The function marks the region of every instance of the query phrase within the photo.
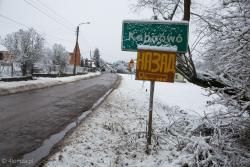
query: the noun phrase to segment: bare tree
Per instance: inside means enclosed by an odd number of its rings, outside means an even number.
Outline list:
[[[26,75],[28,66],[32,73],[33,64],[39,60],[43,55],[44,43],[45,40],[42,35],[38,33],[32,28],[31,28],[27,30],[24,30],[21,29],[18,31],[7,35],[5,39],[2,42],[5,47],[14,55],[13,60],[18,63],[20,63],[22,71],[23,76]]]
[[[155,19],[159,19],[161,18],[165,20],[172,20],[173,18],[176,14],[178,10],[181,11],[183,10],[182,6],[183,2],[179,0],[137,0],[135,7],[136,10],[139,10],[143,8],[151,8],[153,12]],[[180,73],[189,81],[196,84],[205,87],[207,87],[211,85],[206,81],[200,80],[197,76],[196,70],[192,59],[192,55],[189,48],[188,49],[188,53],[186,54],[177,54],[177,62],[176,71]],[[189,21],[190,19],[190,10],[191,0],[185,0],[184,3],[184,9],[183,20]]]
[[[62,73],[64,69],[68,63],[68,53],[65,48],[65,47],[60,44],[54,44],[52,48],[52,61],[54,65],[59,65],[59,73]]]
[[[203,87],[209,87],[211,94],[215,93],[219,96],[210,104],[219,103],[228,107],[222,110],[219,109],[213,113],[204,113],[204,117],[199,119],[198,127],[195,127],[193,132],[197,131],[199,136],[201,136],[202,131],[211,133],[208,141],[202,143],[198,150],[192,147],[198,144],[191,144],[190,151],[195,150],[191,157],[200,157],[196,159],[195,166],[249,166],[249,162],[242,159],[249,159],[249,154],[243,151],[250,147],[249,138],[250,91],[250,26],[250,0],[219,0],[217,4],[211,8],[204,11],[202,15],[190,11],[191,0],[184,0],[184,9],[183,20],[190,21],[190,15],[199,20],[199,34],[194,47],[202,41],[202,50],[200,53],[204,59],[209,71],[203,71],[203,73],[198,73],[192,59],[192,53],[190,48],[186,54],[177,54],[177,63],[176,70],[180,73],[190,82]],[[160,0],[137,0],[137,4],[144,2],[141,6],[154,7],[153,3],[158,4],[165,2]],[[163,12],[154,12],[155,17],[160,18],[167,19],[170,14],[161,16]],[[176,133],[171,133],[179,125],[175,124],[175,126],[169,127],[170,131],[170,135],[177,137]],[[215,158],[211,158],[210,152],[218,153]],[[182,125],[178,127],[187,127]],[[210,153],[204,153],[208,150]],[[210,155],[201,158],[204,155]],[[170,0],[166,2],[174,2]],[[209,145],[209,149],[205,148]],[[193,166],[189,164],[186,166]],[[175,11],[173,9],[169,11]]]
[[[224,80],[211,73],[197,73],[195,66],[193,61],[192,54],[190,47],[188,47],[188,52],[185,54],[177,54],[177,60],[176,71],[181,74],[190,82],[195,84],[206,88],[209,87],[214,87],[224,91],[222,92],[232,97],[242,91],[238,87],[234,87]],[[191,0],[186,0],[182,1],[178,0],[137,0],[135,7],[137,9],[147,8],[151,8],[153,12],[155,18],[159,19],[161,18],[165,20],[172,20],[176,14],[178,10],[183,12],[183,20],[190,21],[190,15],[192,14],[198,17],[205,23],[207,28],[211,31],[215,31],[220,24],[216,25],[216,21],[212,21],[214,15],[207,19],[201,16],[190,11]],[[243,96],[238,96],[237,100],[240,101],[242,100],[246,102],[249,101],[250,97],[244,93]],[[237,1],[229,0],[223,0],[223,6],[228,4],[233,5],[232,3]],[[245,18],[240,18],[239,23],[243,19],[247,20],[242,24],[246,24],[249,19],[249,14],[245,13]],[[220,30],[220,33],[226,33],[229,31],[225,31],[227,26]],[[246,8],[249,8],[249,1],[243,0],[245,2]],[[227,18],[230,24],[230,20],[232,15]],[[236,10],[243,10],[242,6]],[[244,30],[247,32],[249,32],[249,28]],[[236,23],[231,22],[232,25]],[[242,3],[241,0],[240,0],[238,1]],[[218,35],[217,33],[213,35]],[[244,15],[242,12],[241,15]],[[249,106],[246,108],[249,109]],[[239,50],[242,48],[238,48]],[[218,17],[217,20],[218,22]],[[249,25],[249,20],[248,22]]]
[[[41,67],[43,70],[43,71],[48,72],[52,71],[51,70],[51,67],[53,63],[52,59],[53,55],[52,49],[48,47],[44,49],[44,56],[40,59],[38,63],[40,63]]]
[[[205,31],[201,31],[206,37],[204,48],[205,48],[203,55],[206,64],[208,64],[209,70],[211,73],[217,75],[217,78],[221,81],[227,86],[222,89],[214,88],[213,90],[217,91],[223,95],[223,103],[229,106],[238,106],[239,110],[243,111],[250,108],[250,104],[249,100],[250,94],[250,55],[249,57],[250,49],[250,28],[249,24],[250,16],[250,1],[244,0],[223,0],[221,4],[209,10],[202,16],[195,14],[200,20],[200,25],[199,29],[205,29],[202,27],[207,27]]]
[[[94,51],[94,53],[93,58],[95,62],[95,66],[98,68],[100,68],[100,53],[98,48],[97,47]]]
[[[181,10],[181,3],[183,3],[179,0],[137,0],[137,3],[133,6],[135,11],[140,10],[146,8],[152,9],[152,11],[157,18],[159,19],[161,18],[165,20],[172,20],[178,9]]]

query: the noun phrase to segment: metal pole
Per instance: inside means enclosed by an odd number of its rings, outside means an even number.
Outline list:
[[[154,91],[155,81],[150,81],[150,95],[149,108],[149,112],[148,125],[147,144],[147,152],[148,150],[148,145],[151,145],[152,131],[152,121],[153,107],[153,103]]]
[[[76,65],[77,51],[78,47],[77,46],[78,42],[79,30],[79,26],[77,26],[76,35],[76,39],[75,52],[74,57],[75,59],[73,71],[73,74],[76,75]]]
[[[149,148],[148,146],[151,145],[152,131],[152,123],[153,107],[153,103],[154,91],[155,81],[150,81],[150,94],[149,109],[149,113],[148,126],[147,139],[147,148],[146,152],[149,153]],[[156,17],[155,15],[154,20],[157,20],[157,16]]]

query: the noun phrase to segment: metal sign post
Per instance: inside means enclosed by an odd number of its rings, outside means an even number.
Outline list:
[[[153,108],[153,101],[154,91],[155,81],[150,81],[150,93],[149,108],[149,112],[148,125],[147,140],[147,148],[146,152],[149,153],[149,149],[148,146],[151,145],[152,131],[152,124]]]
[[[150,152],[149,146],[153,143],[151,142],[152,136],[152,130],[153,104],[155,82],[155,81],[168,82],[174,82],[174,77],[176,61],[176,53],[174,52],[169,52],[158,50],[152,50],[148,49],[138,49],[137,54],[136,76],[136,80],[149,80],[150,82],[150,91],[149,108],[149,112],[147,134],[147,140],[146,153],[149,154]]]
[[[123,21],[122,34],[122,51],[137,51],[136,72],[136,80],[150,81],[150,92],[149,109],[149,113],[147,135],[147,142],[146,153],[150,153],[149,145],[153,144],[152,143],[152,128],[153,106],[153,102],[155,81],[168,82],[174,82],[174,78],[176,62],[176,53],[186,53],[188,46],[188,39],[189,23],[185,21],[180,22],[170,21],[148,21],[128,20]]]

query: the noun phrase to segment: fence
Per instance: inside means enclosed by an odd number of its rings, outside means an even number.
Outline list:
[[[51,74],[56,75],[69,74],[73,74],[73,70],[74,66],[67,66],[60,70],[60,66],[58,65],[47,65],[35,64],[33,67],[33,73],[36,74]],[[8,62],[2,61],[0,61],[0,78],[4,77],[21,76],[21,70],[20,68],[17,64],[13,64]],[[77,66],[76,69],[76,73],[79,74],[87,74],[89,70],[89,68],[87,67],[81,67]],[[31,74],[31,71],[27,69],[27,74]]]

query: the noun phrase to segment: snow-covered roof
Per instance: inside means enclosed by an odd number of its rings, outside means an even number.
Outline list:
[[[141,23],[146,23],[144,22],[148,23],[163,24],[189,24],[189,22],[187,21],[182,20],[182,21],[165,20],[133,20],[125,19],[127,20],[123,20],[123,22],[131,22],[136,23],[140,22]]]
[[[173,52],[177,52],[177,47],[175,46],[152,46],[144,45],[140,45],[136,48],[143,50],[147,50],[158,51],[166,51]]]
[[[0,44],[0,51],[9,51],[5,48],[7,47],[4,47],[4,46]]]

